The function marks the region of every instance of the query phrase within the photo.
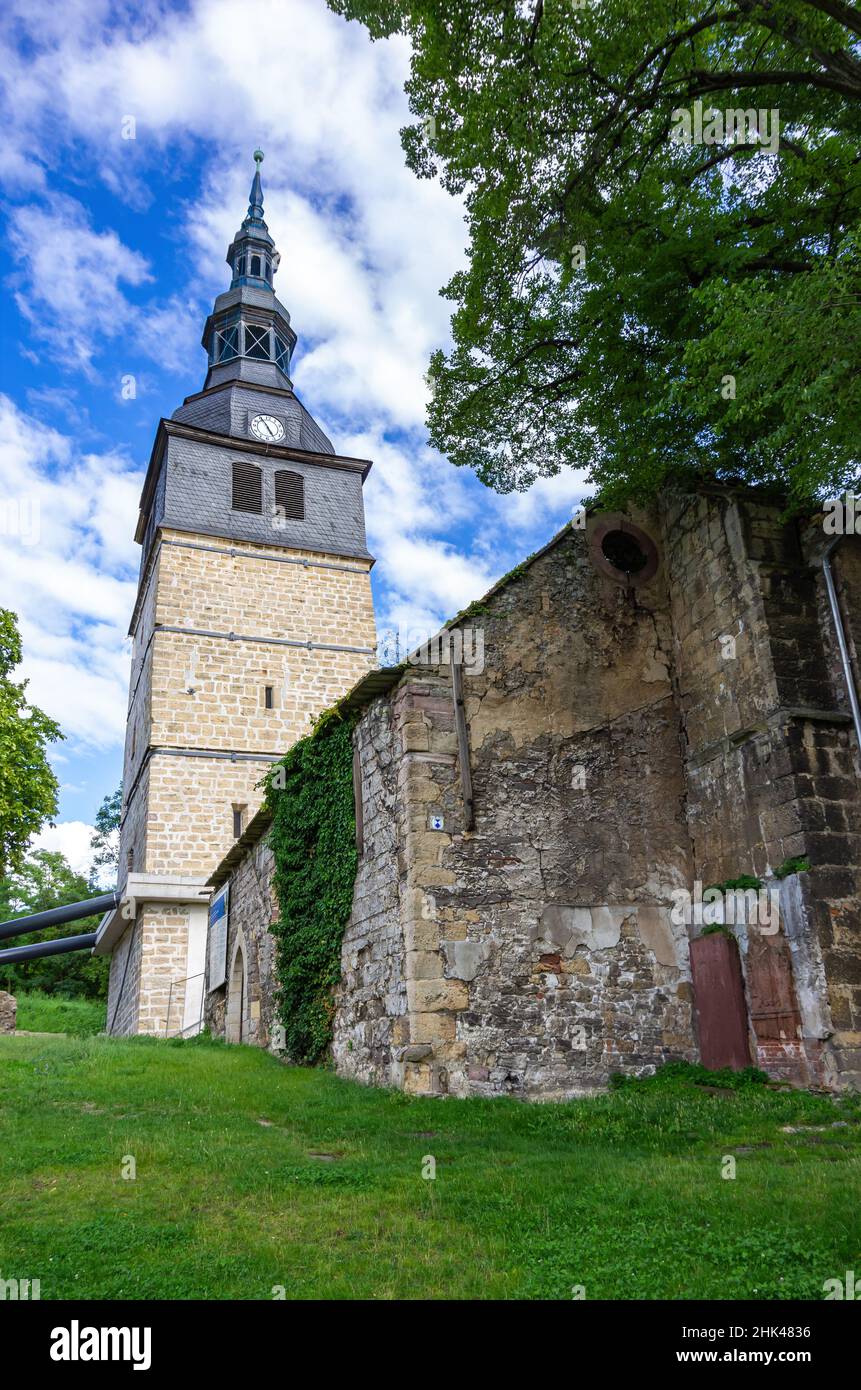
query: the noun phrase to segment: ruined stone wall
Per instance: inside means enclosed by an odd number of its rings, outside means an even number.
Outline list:
[[[7,992],[0,990],[0,1034],[14,1034],[16,1028],[17,1002],[14,996]]]
[[[858,785],[852,765],[849,720],[836,686],[830,622],[823,602],[818,567],[803,555],[798,525],[783,520],[780,505],[726,490],[671,498],[664,512],[663,536],[668,562],[674,641],[674,670],[685,748],[688,814],[696,878],[705,886],[750,874],[765,879],[787,859],[806,855],[816,868],[813,877],[802,876],[790,940],[783,922],[775,938],[739,932],[752,1029],[752,1056],[771,1071],[803,1083],[831,1080],[847,1064],[834,1056],[829,1011],[809,1010],[810,988],[799,989],[799,978],[816,979],[821,996],[838,991],[846,1004],[850,970],[828,958],[833,945],[835,897],[858,913],[857,881],[848,866],[861,862]],[[844,954],[858,956],[858,939]]]
[[[861,824],[854,742],[815,546],[769,502],[727,489],[666,498],[659,514],[633,518],[657,542],[659,568],[632,590],[595,563],[596,518],[583,533],[572,529],[465,615],[464,697],[476,822],[467,829],[449,664],[439,654],[407,669],[389,693],[371,700],[356,726],[365,841],[343,951],[332,1048],[338,1071],[359,1080],[436,1093],[564,1097],[604,1085],[615,1070],[640,1075],[666,1059],[699,1056],[688,961],[688,929],[674,913],[676,893],[753,873],[780,895],[776,932],[768,934],[757,921],[735,923],[742,958],[752,1060],[795,1083],[840,1086],[861,1083]],[[861,632],[861,549],[848,550],[836,572],[853,644]],[[249,958],[272,962],[260,944],[265,912],[242,926]],[[777,881],[770,875],[785,859],[807,855],[814,869]],[[242,865],[233,891],[244,904],[253,902]],[[264,1003],[275,984],[252,965]],[[483,662],[475,657],[477,629],[483,638]]]
[[[606,1083],[611,1071],[642,1072],[669,1056],[693,1056],[686,933],[670,923],[671,889],[689,879],[683,774],[669,673],[670,632],[662,575],[633,595],[597,573],[588,556],[589,536],[570,533],[470,618],[484,633],[484,669],[464,677],[476,818],[474,831],[465,831],[449,667],[406,674],[391,702],[391,731],[382,728],[378,703],[359,724],[359,749],[383,745],[397,764],[395,818],[400,869],[399,906],[406,993],[406,1019],[399,1012],[387,1048],[375,1047],[350,988],[343,988],[336,1024],[336,1059],[343,1073],[424,1091],[539,1096],[575,1094]],[[388,907],[367,937],[367,949],[392,963],[399,957]],[[352,922],[344,956],[345,983],[354,969]],[[390,997],[402,1008],[402,989]]]
[[[799,790],[805,796],[804,819],[807,852],[816,871],[804,879],[807,914],[815,924],[827,983],[827,1004],[832,1032],[828,1047],[840,1081],[861,1090],[861,806],[861,760],[849,717],[849,700],[821,566],[822,551],[830,538],[812,525],[803,533],[804,554],[816,578],[820,621],[835,709],[845,712],[846,724],[830,729],[827,741],[821,733],[816,747],[808,738],[799,758]],[[861,539],[851,534],[842,540],[832,556],[832,569],[857,691],[861,692]]]
[[[342,973],[334,1021],[333,1056],[339,1069],[363,1081],[397,1084],[402,1050],[409,1042],[405,972],[405,945],[401,917],[401,881],[407,870],[403,857],[397,800],[402,748],[388,696],[373,701],[355,730],[354,741],[358,752],[362,823],[362,845],[354,891],[352,915],[345,931],[342,950]]]

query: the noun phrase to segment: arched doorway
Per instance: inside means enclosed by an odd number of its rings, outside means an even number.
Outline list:
[[[225,1040],[229,1043],[241,1043],[247,1040],[247,976],[244,943],[241,937],[237,940],[228,985],[225,1027]]]

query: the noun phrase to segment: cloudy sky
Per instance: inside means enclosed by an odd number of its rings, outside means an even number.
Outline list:
[[[58,719],[67,737],[53,755],[62,786],[60,824],[43,839],[84,863],[92,815],[120,778],[129,657],[126,632],[134,598],[139,551],[133,540],[139,493],[157,422],[203,385],[206,364],[199,337],[212,300],[229,282],[224,253],[245,212],[256,144],[263,146],[266,219],[282,257],[275,287],[299,335],[294,374],[297,392],[341,452],[374,459],[365,497],[379,631],[400,633],[402,643],[450,616],[565,523],[584,489],[571,473],[537,483],[528,493],[500,498],[428,448],[424,423],[428,354],[448,342],[449,305],[438,293],[463,260],[466,233],[461,206],[434,183],[418,181],[405,167],[398,131],[410,118],[403,92],[409,50],[402,40],[371,44],[364,29],[332,15],[321,0],[191,0],[187,4],[6,0],[0,23],[2,213],[6,244],[0,362],[0,601],[20,614],[30,698]],[[122,394],[126,379],[134,378],[134,398]]]

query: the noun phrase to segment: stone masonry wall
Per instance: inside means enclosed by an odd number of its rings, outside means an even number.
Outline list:
[[[807,855],[814,868],[781,881],[777,933],[738,923],[753,1061],[796,1083],[836,1086],[861,1084],[861,819],[854,739],[821,576],[821,535],[788,525],[770,500],[726,489],[666,497],[658,512],[633,518],[657,542],[660,564],[652,580],[631,590],[599,571],[589,553],[597,517],[584,533],[571,529],[462,618],[460,628],[482,631],[485,660],[464,666],[464,694],[475,810],[475,828],[467,830],[449,663],[438,653],[411,667],[363,710],[354,737],[360,763],[364,832],[351,918],[344,935],[332,1054],[340,1074],[420,1092],[556,1098],[602,1087],[615,1070],[642,1075],[664,1060],[699,1056],[689,972],[688,928],[675,920],[674,893],[753,873],[777,890],[773,872],[789,856]],[[255,901],[242,925],[264,1007],[275,985],[262,934],[265,917],[242,864],[234,876],[232,913]],[[851,544],[834,561],[853,654],[861,632],[861,549]]]
[[[820,1082],[847,1068],[829,1041],[834,1027],[826,1009],[807,1011],[795,977],[813,971],[823,996],[838,985],[827,957],[833,897],[847,901],[857,921],[859,884],[846,867],[861,862],[858,785],[852,766],[848,717],[835,689],[833,661],[829,660],[830,624],[818,588],[818,569],[803,558],[797,526],[783,521],[780,506],[750,495],[724,491],[672,498],[664,513],[663,541],[669,564],[674,636],[674,667],[686,754],[687,804],[696,878],[705,886],[750,873],[764,879],[790,857],[807,856],[816,869],[815,878],[803,877],[791,942],[782,927],[775,939],[739,934],[752,1023],[752,1052],[760,1064],[799,1083]],[[773,1021],[779,1003],[784,1017]]]
[[[401,916],[401,880],[405,870],[398,815],[398,781],[400,754],[392,707],[387,696],[374,700],[355,730],[354,738],[359,757],[365,852],[359,858],[351,918],[345,930],[342,951],[342,975],[335,1013],[333,1055],[338,1068],[366,1082],[384,1080],[397,1084],[402,1050],[410,1042],[405,971],[405,947]]]
[[[850,719],[848,695],[821,566],[825,538],[818,527],[810,526],[803,535],[804,556],[813,569],[834,709],[845,712],[845,724],[827,730],[818,725],[817,739],[800,739],[797,758],[799,791],[804,798],[803,820],[806,850],[816,871],[803,880],[805,911],[815,925],[827,986],[827,1006],[832,1033],[828,1043],[829,1057],[842,1082],[861,1090],[861,840],[861,762]],[[861,539],[851,534],[842,540],[832,557],[832,568],[857,690],[861,690]]]
[[[7,992],[0,990],[0,1034],[13,1034],[16,1029],[17,1002],[14,996]]]
[[[141,956],[141,980],[138,1009],[137,1032],[171,1036],[181,1031],[185,998],[187,967],[188,909],[182,905],[173,906],[161,904],[142,907],[140,914]]]
[[[116,1018],[111,1030],[113,1035],[144,1034],[159,1036],[174,1036],[182,1030],[187,968],[188,909],[180,905],[154,904],[139,908],[133,937],[130,927],[113,950],[109,986],[109,1025],[116,1009]],[[126,955],[130,948],[132,952],[121,997],[120,992]]]
[[[277,917],[278,909],[272,884],[274,865],[273,854],[265,837],[248,851],[229,881],[229,913],[227,951],[227,984],[212,992],[209,985],[209,959],[207,955],[206,1007],[205,1021],[215,1037],[225,1037],[228,999],[231,988],[232,968],[240,943],[246,971],[245,986],[241,1006],[245,1011],[243,1041],[266,1047],[279,1045],[280,1032],[276,1016],[275,941],[269,930],[270,925]]]
[[[234,812],[246,826],[262,802],[260,781],[269,764],[309,730],[309,721],[351,687],[372,664],[376,638],[367,560],[331,557],[323,553],[175,532],[164,528],[144,572],[134,622],[134,652],[124,769],[125,801],[121,828],[120,887],[129,872],[209,877],[235,840]],[[185,989],[188,913],[182,906],[169,911],[153,905],[143,909],[115,1031],[176,1031],[181,1025]],[[122,945],[114,952],[109,995],[113,1012],[118,996]],[[258,996],[253,1023],[256,1033],[262,1016]],[[266,706],[266,686],[271,687],[271,707]]]
[[[106,1027],[109,1033],[120,1036],[127,1036],[137,1032],[137,1025],[141,970],[141,941],[140,928],[135,930],[136,923],[131,923],[113,948],[110,965]]]

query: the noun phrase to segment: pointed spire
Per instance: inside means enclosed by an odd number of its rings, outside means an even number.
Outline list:
[[[232,288],[242,283],[271,290],[273,276],[278,264],[273,242],[264,219],[263,196],[260,167],[264,157],[262,150],[256,149],[254,153],[255,171],[250,191],[248,210],[239,230],[228,250],[227,259],[232,271]]]
[[[288,313],[278,300],[273,289],[273,278],[280,258],[263,217],[263,193],[260,175],[263,151],[254,151],[255,172],[250,192],[248,212],[228,249],[226,258],[231,270],[230,288],[217,297],[204,331],[204,344],[209,354],[211,368],[206,383],[211,384],[215,373],[218,381],[242,378],[280,387],[290,384],[290,361],[296,338]]]

